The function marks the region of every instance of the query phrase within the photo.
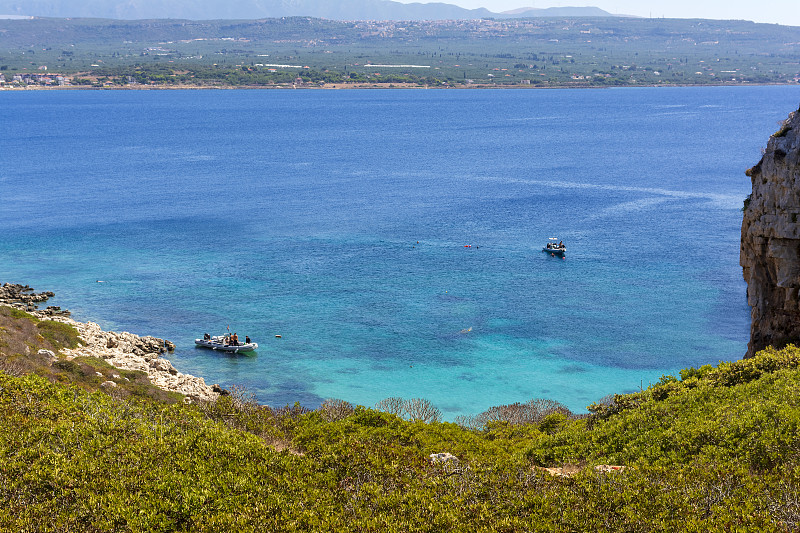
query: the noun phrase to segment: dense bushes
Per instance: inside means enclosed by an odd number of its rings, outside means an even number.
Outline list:
[[[49,381],[42,377],[0,375],[0,531],[693,531],[793,531],[800,527],[800,376],[798,348],[762,351],[754,359],[682,371],[680,378],[667,376],[649,389],[595,405],[590,418],[575,418],[556,403],[539,400],[487,410],[479,430],[450,423],[405,420],[388,408],[406,405],[406,400],[388,399],[380,411],[331,399],[312,412],[297,405],[278,409],[258,405],[246,390],[235,388],[214,403],[198,405],[171,404],[133,395],[124,399]],[[570,465],[571,476],[555,477],[537,467]],[[444,451],[456,457],[433,463],[429,455]],[[595,470],[599,464],[625,465],[624,471]]]

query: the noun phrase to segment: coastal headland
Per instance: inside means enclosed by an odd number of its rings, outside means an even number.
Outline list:
[[[37,293],[27,285],[4,283],[0,288],[0,305],[7,306],[24,311],[40,320],[49,320],[67,324],[77,330],[82,344],[74,348],[63,348],[59,353],[49,352],[53,362],[63,359],[69,361],[77,357],[92,357],[102,359],[117,369],[139,371],[145,373],[152,384],[165,391],[178,393],[185,396],[186,401],[211,401],[217,398],[222,390],[218,385],[208,386],[202,377],[197,377],[179,372],[164,355],[174,350],[175,346],[169,341],[151,336],[140,336],[125,332],[114,332],[104,331],[94,322],[80,322],[70,318],[70,312],[51,305],[41,311],[37,306],[55,295],[52,291]],[[112,376],[102,385],[113,389],[123,377],[119,375]]]

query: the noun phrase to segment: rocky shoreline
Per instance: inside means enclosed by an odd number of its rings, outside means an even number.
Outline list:
[[[139,336],[131,333],[103,331],[98,324],[91,322],[79,322],[71,318],[70,313],[55,306],[49,306],[43,310],[38,309],[38,304],[46,301],[55,294],[51,292],[36,293],[29,286],[5,283],[0,288],[0,305],[10,306],[27,312],[42,320],[52,320],[68,324],[77,330],[84,345],[73,349],[61,349],[62,356],[68,360],[78,357],[97,357],[122,370],[132,370],[145,372],[153,385],[163,390],[183,394],[190,401],[212,401],[224,392],[219,385],[207,385],[203,378],[181,373],[162,355],[175,350],[175,345],[169,341],[151,336]]]
[[[50,316],[58,315],[63,316],[70,316],[70,312],[62,309],[57,306],[49,306],[44,310],[38,310],[38,303],[46,302],[50,298],[56,295],[52,292],[48,292],[35,293],[33,289],[27,285],[5,283],[0,288],[0,303],[26,311],[37,311],[38,313]]]

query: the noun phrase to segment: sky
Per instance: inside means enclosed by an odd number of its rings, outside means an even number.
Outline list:
[[[800,27],[800,0],[590,0],[582,2],[571,0],[436,0],[440,2],[452,4],[471,9],[482,7],[494,12],[500,12],[523,7],[545,8],[549,7],[584,6],[598,7],[610,13],[632,15],[644,17],[727,19],[739,19],[767,23],[775,23]],[[428,0],[396,0],[405,3],[417,2],[428,3]]]

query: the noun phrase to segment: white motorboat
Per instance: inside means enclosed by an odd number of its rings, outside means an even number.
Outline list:
[[[542,250],[545,252],[557,255],[564,255],[566,251],[566,246],[561,242],[555,243],[559,240],[556,238],[549,238],[548,242]]]
[[[250,352],[255,350],[258,348],[258,344],[254,342],[234,344],[230,336],[229,335],[221,336],[210,336],[206,334],[203,339],[195,339],[195,344],[198,346],[221,351],[236,353],[243,352]]]

